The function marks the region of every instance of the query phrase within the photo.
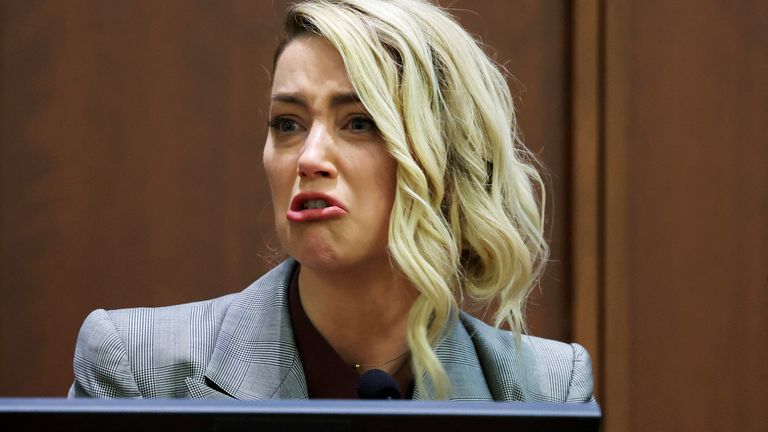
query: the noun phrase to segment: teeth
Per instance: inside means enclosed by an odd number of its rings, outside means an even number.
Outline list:
[[[316,199],[318,200],[309,200],[305,201],[302,205],[302,209],[316,209],[325,208],[329,206],[327,202],[326,201],[321,199]]]

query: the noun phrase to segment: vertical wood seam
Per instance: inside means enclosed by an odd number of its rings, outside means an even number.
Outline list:
[[[600,59],[599,38],[600,28],[598,0],[585,0],[572,3],[571,17],[572,21],[571,84],[572,93],[571,102],[571,160],[572,230],[571,234],[572,248],[573,314],[573,339],[584,345],[592,355],[596,393],[602,393],[599,389],[602,380],[600,354],[601,350],[600,335],[600,264],[601,260],[600,241],[600,127]]]
[[[602,246],[603,250],[602,325],[601,337],[603,342],[602,363],[604,383],[603,392],[605,400],[604,427],[609,432],[632,430],[630,360],[631,339],[629,298],[630,294],[629,266],[629,228],[627,204],[627,169],[628,145],[627,116],[629,107],[627,101],[628,83],[628,44],[631,4],[628,0],[604,1],[602,11],[604,34],[601,42],[603,53],[602,74],[604,78],[602,87],[603,109],[602,117],[603,149],[602,157],[603,163],[603,205],[602,210],[603,232]]]

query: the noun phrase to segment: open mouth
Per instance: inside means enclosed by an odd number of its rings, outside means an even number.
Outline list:
[[[293,222],[300,222],[319,221],[338,218],[347,214],[347,210],[340,201],[326,194],[315,192],[302,192],[293,197],[290,207],[286,215],[287,219]]]
[[[330,206],[326,200],[322,199],[315,199],[311,200],[306,200],[301,203],[301,210],[312,209],[320,209],[325,208]]]

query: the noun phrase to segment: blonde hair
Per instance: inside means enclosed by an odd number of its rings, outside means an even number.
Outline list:
[[[451,386],[434,348],[467,299],[475,304],[495,308],[495,326],[508,325],[518,338],[525,330],[524,305],[549,253],[543,232],[543,185],[530,152],[524,147],[518,134],[512,98],[502,70],[485,54],[479,44],[447,12],[424,0],[309,0],[290,7],[285,22],[287,38],[275,57],[275,62],[286,43],[299,35],[316,35],[329,41],[343,58],[350,81],[375,122],[397,166],[396,194],[389,225],[389,252],[395,265],[421,293],[410,310],[407,333],[415,379],[431,398],[446,398]]]

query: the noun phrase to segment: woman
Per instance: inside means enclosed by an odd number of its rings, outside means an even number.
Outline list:
[[[417,0],[306,1],[291,8],[286,18],[286,38],[276,52],[271,95],[269,130],[263,161],[272,196],[276,227],[282,247],[290,257],[241,293],[199,303],[161,308],[92,312],[81,329],[74,361],[76,379],[69,396],[130,397],[354,398],[358,375],[375,368],[392,375],[407,397],[544,402],[593,402],[590,360],[583,347],[524,336],[524,302],[547,256],[538,190],[543,190],[531,157],[517,136],[512,100],[502,73],[451,16],[432,4]],[[465,301],[496,308],[495,325],[508,324],[511,332],[490,327],[460,310]]]

